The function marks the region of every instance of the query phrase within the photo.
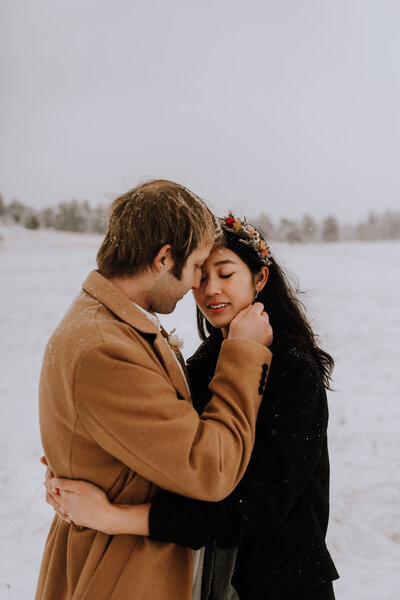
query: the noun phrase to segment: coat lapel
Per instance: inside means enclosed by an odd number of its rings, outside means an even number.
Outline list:
[[[88,276],[82,286],[83,290],[92,296],[112,312],[120,319],[130,325],[137,330],[145,334],[152,334],[155,336],[154,343],[154,348],[175,388],[181,397],[190,402],[191,401],[186,382],[172,350],[155,324],[151,322],[143,312],[137,308],[131,300],[127,297],[111,282],[96,271],[92,271]]]
[[[160,332],[159,332],[154,342],[154,347],[164,366],[170,378],[181,397],[190,402],[191,400],[188,389],[188,385],[185,379],[181,369],[167,341]]]

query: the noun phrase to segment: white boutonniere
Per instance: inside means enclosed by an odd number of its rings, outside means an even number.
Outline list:
[[[179,354],[183,347],[184,343],[183,339],[182,339],[175,333],[176,329],[175,328],[168,334],[167,341],[168,343],[171,348],[175,354]]]

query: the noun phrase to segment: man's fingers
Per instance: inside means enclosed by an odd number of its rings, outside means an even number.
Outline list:
[[[251,311],[253,307],[253,305],[250,305],[240,310],[235,316],[233,320],[235,321],[239,321],[241,319]]]
[[[238,313],[231,322],[229,328],[228,339],[245,339],[257,342],[263,345],[269,346],[272,342],[273,338],[273,333],[268,314],[265,311],[262,302],[256,302]]]
[[[251,305],[251,307],[254,311],[257,314],[261,315],[264,311],[264,305],[260,302],[255,302],[255,303]]]
[[[269,317],[268,313],[264,312],[262,313],[262,317],[264,317],[264,320],[268,326],[270,324],[269,321]]]
[[[253,308],[253,306],[255,305],[251,304],[241,310],[239,314],[244,316],[245,315],[249,313]]]
[[[234,320],[238,320],[246,316],[251,312],[252,312],[257,315],[261,315],[262,314],[264,310],[264,306],[263,304],[259,302],[255,302],[254,304],[251,304],[243,309],[235,316]]]

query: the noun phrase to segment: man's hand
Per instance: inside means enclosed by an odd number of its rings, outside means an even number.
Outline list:
[[[273,340],[273,332],[269,320],[268,314],[264,310],[263,303],[257,302],[241,310],[230,323],[229,330],[228,339],[244,339],[257,342],[266,346],[270,346]]]

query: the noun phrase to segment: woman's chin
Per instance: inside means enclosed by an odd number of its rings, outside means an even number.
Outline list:
[[[213,315],[213,317],[208,316],[207,320],[209,321],[212,326],[219,329],[229,327],[230,323],[232,319],[228,319],[221,316],[219,318]]]
[[[224,328],[228,328],[232,320],[235,316],[233,313],[232,307],[230,305],[226,305],[226,306],[220,309],[215,310],[211,310],[208,308],[202,312],[205,317],[210,324],[214,327],[219,329]]]

